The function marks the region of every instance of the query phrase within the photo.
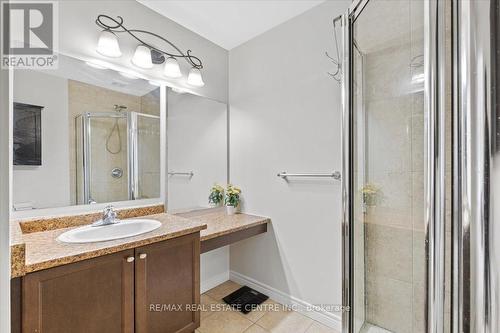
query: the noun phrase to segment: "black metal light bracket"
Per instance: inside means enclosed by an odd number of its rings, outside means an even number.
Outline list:
[[[123,24],[123,18],[117,15],[117,19],[111,17],[107,15],[101,14],[96,19],[96,25],[103,29],[103,30],[111,32],[115,34],[120,33],[127,33],[135,39],[142,45],[148,47],[151,51],[151,56],[153,64],[161,64],[165,61],[166,57],[179,58],[184,58],[193,68],[202,69],[203,67],[202,61],[197,57],[191,54],[192,50],[187,50],[186,53],[182,52],[177,46],[165,38],[157,34],[145,30],[133,29],[127,29]],[[168,52],[163,50],[144,41],[136,35],[138,34],[143,34],[153,36],[166,43],[176,50],[177,54]]]

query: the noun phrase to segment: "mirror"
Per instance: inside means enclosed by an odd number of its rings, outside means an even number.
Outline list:
[[[227,114],[227,105],[220,102],[169,88],[167,94],[167,135],[168,157],[168,196],[167,205],[169,212],[175,212],[192,210],[210,207],[208,201],[209,192],[214,183],[218,183],[225,187],[228,178],[227,140],[228,129]]]
[[[13,146],[13,209],[17,211],[78,205],[159,198],[161,197],[161,133],[164,129],[160,122],[161,106],[160,87],[129,73],[121,72],[59,54],[59,68],[49,70],[19,69],[14,71]]]

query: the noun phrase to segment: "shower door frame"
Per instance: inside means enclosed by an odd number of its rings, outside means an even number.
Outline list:
[[[92,176],[91,167],[92,163],[91,152],[91,143],[90,141],[92,133],[91,126],[91,118],[112,118],[127,119],[127,133],[128,131],[128,118],[126,114],[114,112],[87,112],[80,115],[82,118],[82,133],[83,137],[82,144],[82,164],[83,171],[82,173],[84,186],[83,191],[84,204],[93,204],[93,199],[91,193],[91,182]],[[129,147],[127,143],[127,156],[129,156]],[[76,151],[78,152],[79,147],[76,147]],[[76,188],[78,192],[78,184]],[[78,140],[74,141],[78,143]],[[128,199],[130,200],[130,194]]]
[[[139,117],[153,118],[158,120],[161,125],[161,116],[152,115],[133,111],[120,113],[114,112],[88,112],[81,115],[82,119],[82,130],[83,138],[82,143],[83,155],[82,159],[83,177],[84,188],[83,189],[84,204],[90,204],[92,199],[91,190],[91,179],[92,175],[91,170],[92,161],[91,156],[91,144],[90,140],[92,131],[90,120],[93,118],[113,118],[126,119],[127,123],[127,160],[128,200],[136,200],[139,191],[138,156],[137,122]],[[160,132],[160,142],[162,136]]]
[[[128,177],[129,185],[128,189],[129,191],[129,200],[136,200],[139,193],[139,150],[138,143],[139,145],[138,126],[138,119],[141,117],[154,119],[158,119],[159,122],[161,122],[161,117],[154,115],[138,112],[129,112],[128,117],[128,121],[127,126],[129,135],[127,136],[129,141],[128,146],[130,148],[130,152],[128,156],[129,179]],[[161,135],[160,138],[161,141]]]
[[[500,65],[498,32],[500,25],[500,1],[496,0],[483,1],[461,0],[454,3],[453,11],[454,79],[453,85],[454,107],[454,139],[456,143],[453,153],[454,161],[454,186],[456,190],[454,199],[453,238],[452,315],[452,333],[472,332],[497,333],[500,329],[500,270],[498,266],[500,255],[500,238],[498,196],[500,177],[499,157],[500,153],[500,142],[499,133],[500,121],[498,108],[500,93],[498,86]]]
[[[444,1],[436,0],[426,0],[424,4],[424,64],[425,84],[424,88],[425,148],[424,160],[425,170],[425,228],[426,250],[426,326],[427,333],[440,333],[444,331],[444,271],[445,259],[444,255],[445,233],[445,167],[446,163],[445,130],[445,16]],[[353,170],[354,132],[353,113],[353,65],[351,61],[354,42],[352,25],[370,0],[357,0],[352,3],[342,18],[343,38],[342,122],[342,268],[342,300],[344,310],[342,316],[342,333],[354,333],[354,274],[353,265],[354,259],[353,236],[354,185]]]

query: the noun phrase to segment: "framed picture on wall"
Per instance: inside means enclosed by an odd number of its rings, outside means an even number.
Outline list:
[[[42,166],[42,157],[41,150],[42,146],[41,137],[41,112],[44,107],[40,106],[14,102],[13,115],[13,165],[38,166]]]

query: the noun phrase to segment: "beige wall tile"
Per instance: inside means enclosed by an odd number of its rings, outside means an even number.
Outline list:
[[[365,221],[369,223],[379,224],[411,228],[412,218],[411,220],[412,190],[411,184],[412,180],[410,172],[389,172],[387,173],[372,173],[369,178],[369,182],[377,186],[380,190],[381,201],[376,206],[368,208]]]
[[[412,328],[412,284],[389,278],[382,278],[370,277],[367,281],[366,285],[368,301],[367,306],[367,321],[395,333],[403,333],[410,332]]]
[[[366,252],[366,267],[368,276],[372,279],[379,279],[390,278],[412,283],[412,233],[411,229],[391,227],[387,226],[374,224],[366,224],[366,234],[365,238]],[[375,301],[369,297],[367,302]]]
[[[92,138],[93,142],[92,157],[93,166],[92,175],[93,188],[92,193],[93,198],[99,202],[128,200],[128,182],[126,173],[127,167],[127,128],[125,119],[119,119],[119,128],[121,136],[121,143],[115,130],[109,141],[110,150],[116,151],[121,147],[121,152],[117,154],[112,154],[107,151],[105,143],[114,125],[114,119],[99,119],[92,121]],[[76,81],[68,80],[69,98],[69,125],[70,131],[69,138],[70,146],[75,147],[75,117],[86,112],[114,112],[114,105],[126,105],[128,111],[142,112],[159,115],[159,94],[149,94],[142,97],[126,94]],[[148,148],[140,158],[150,156],[144,164],[149,167],[142,186],[144,197],[150,198],[159,197],[160,188],[159,183],[159,160],[160,156],[159,141],[159,126],[157,126],[158,137],[152,138],[143,144],[143,148]],[[72,202],[76,203],[76,172],[71,174],[70,188],[72,195]],[[123,168],[124,176],[118,180],[111,178],[111,171],[115,167]],[[70,152],[70,170],[76,170],[76,152],[74,147]],[[147,110],[142,110],[143,105]]]
[[[411,143],[412,109],[411,107],[412,97],[407,95],[388,99],[369,101],[365,103],[367,119],[367,128],[366,132],[368,145],[368,172],[370,176],[373,173],[392,173],[409,171],[411,166]]]

